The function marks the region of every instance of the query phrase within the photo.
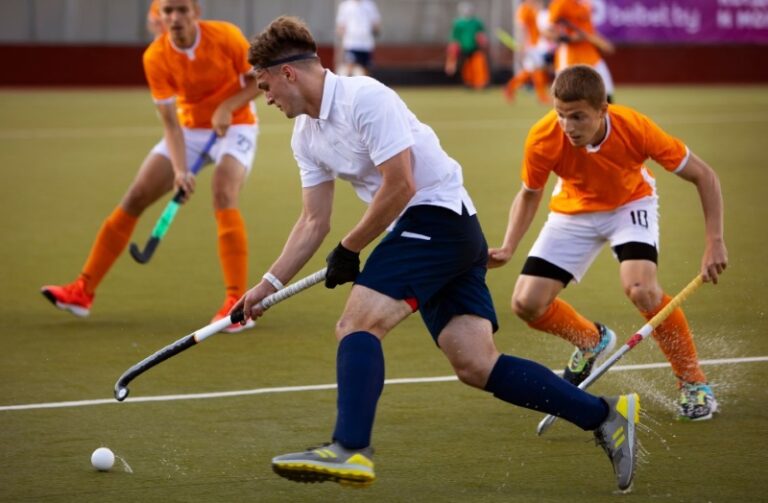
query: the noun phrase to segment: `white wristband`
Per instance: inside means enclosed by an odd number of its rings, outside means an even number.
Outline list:
[[[277,291],[282,290],[284,287],[283,283],[274,275],[270,272],[266,272],[263,276],[263,279],[270,283]]]

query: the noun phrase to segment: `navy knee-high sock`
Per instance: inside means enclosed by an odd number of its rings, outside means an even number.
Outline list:
[[[344,337],[338,347],[337,360],[337,382],[338,386],[337,419],[333,439],[348,449],[359,449],[369,447],[377,403],[384,386],[384,358],[380,340],[369,332],[355,332]]]
[[[516,405],[554,415],[570,421],[585,430],[594,430],[604,421],[608,413],[608,407],[605,401],[600,398],[587,393],[561,378],[544,366],[532,361],[508,355],[500,355],[489,377],[485,390],[493,393],[495,397]]]

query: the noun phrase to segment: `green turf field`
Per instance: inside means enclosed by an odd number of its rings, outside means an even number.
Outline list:
[[[766,499],[768,362],[744,359],[768,356],[768,266],[766,262],[768,87],[619,88],[616,99],[644,111],[715,167],[721,177],[726,203],[726,235],[731,263],[719,286],[704,285],[685,305],[723,412],[713,421],[690,425],[674,421],[675,380],[668,368],[625,369],[603,377],[592,389],[604,395],[637,389],[644,405],[641,461],[631,496],[617,496],[609,462],[588,434],[560,421],[541,439],[534,433],[540,414],[513,407],[453,381],[389,384],[382,395],[374,435],[378,481],[367,490],[350,490],[331,484],[299,486],[271,473],[270,457],[327,441],[334,422],[335,390],[275,390],[279,388],[335,383],[333,327],[349,287],[310,290],[272,309],[253,331],[240,335],[219,335],[138,377],[125,404],[111,401],[113,383],[123,371],[152,352],[208,322],[223,298],[209,193],[210,169],[201,172],[197,195],[181,211],[151,263],[139,266],[125,253],[101,285],[90,318],[83,320],[54,309],[38,292],[42,284],[71,282],[79,271],[102,220],[118,202],[147,151],[162,133],[147,91],[0,91],[0,283],[0,500],[37,502],[106,501],[235,501],[552,502],[653,501],[757,501]],[[518,188],[521,151],[527,128],[545,111],[523,92],[515,106],[506,105],[499,89],[482,93],[437,89],[401,89],[413,112],[435,129],[448,152],[460,161],[491,246],[500,244],[511,199]],[[299,177],[288,146],[292,123],[260,101],[262,128],[255,166],[242,197],[249,232],[251,281],[257,281],[279,252],[300,207]],[[696,275],[704,245],[701,213],[694,187],[656,168],[661,196],[662,240],[659,277],[672,295]],[[488,273],[502,327],[496,341],[502,350],[561,369],[571,351],[561,340],[531,331],[510,313],[508,303],[517,273],[545,215],[544,209],[509,266]],[[582,283],[568,288],[564,297],[589,317],[608,323],[625,339],[644,323],[621,293],[615,261],[605,251]],[[415,316],[396,329],[384,342],[388,379],[450,376],[450,368]],[[326,254],[364,210],[348,185],[338,184],[332,234],[302,275],[321,268]],[[110,473],[96,473],[88,463],[92,450],[107,445],[122,459]],[[622,366],[665,362],[655,344],[648,340],[620,362]],[[265,390],[259,394],[180,400],[138,401],[149,397],[237,391]],[[139,224],[134,239],[143,245],[163,205],[156,205]],[[9,406],[71,402],[67,407],[14,409]]]

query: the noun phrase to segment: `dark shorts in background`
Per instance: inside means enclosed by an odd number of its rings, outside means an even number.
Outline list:
[[[398,300],[413,298],[417,300],[421,315],[435,342],[441,332],[454,316],[468,314],[479,316],[491,321],[494,333],[498,328],[496,314],[485,279],[488,256],[488,248],[476,215],[469,216],[465,208],[461,216],[448,209],[435,206],[420,205],[409,208],[400,219],[392,231],[374,249],[355,282]]]
[[[346,63],[351,64],[355,64],[367,69],[371,66],[372,60],[372,51],[348,50],[344,50],[344,59]]]

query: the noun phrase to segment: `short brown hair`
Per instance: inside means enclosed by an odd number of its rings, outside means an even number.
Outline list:
[[[552,88],[552,96],[556,99],[565,102],[571,102],[583,100],[596,109],[600,109],[607,101],[605,86],[601,76],[592,67],[585,65],[574,65],[563,70],[558,74],[553,83]]]
[[[298,18],[289,16],[281,16],[272,21],[266,29],[253,38],[249,50],[248,62],[256,68],[267,68],[291,56],[297,56],[306,55],[306,58],[295,58],[297,59],[309,59],[316,56],[317,48],[316,43],[305,22]]]

